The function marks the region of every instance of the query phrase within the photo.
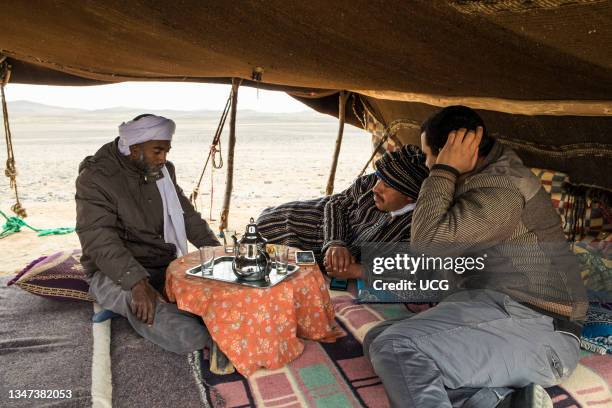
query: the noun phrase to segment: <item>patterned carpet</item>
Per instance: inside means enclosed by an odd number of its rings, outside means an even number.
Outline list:
[[[196,374],[202,383],[211,406],[244,407],[256,406],[261,407],[289,408],[309,406],[336,408],[343,407],[389,407],[387,397],[380,381],[363,355],[361,342],[366,332],[374,325],[383,320],[400,317],[409,313],[405,305],[357,305],[347,292],[331,292],[338,322],[346,334],[335,343],[306,342],[305,352],[290,364],[279,370],[260,370],[247,379],[238,374],[218,376],[209,372],[207,356],[200,353],[194,354],[192,359]],[[584,407],[612,407],[610,385],[612,381],[612,355],[601,356],[585,352],[576,371],[562,386],[549,388],[548,392],[552,396],[555,408]]]
[[[7,400],[9,389],[35,388],[42,378],[48,389],[70,389],[74,393],[72,399],[47,401],[55,407],[95,406],[134,407],[182,406],[189,407],[306,407],[388,407],[388,402],[383,387],[362,354],[361,340],[370,327],[382,320],[404,316],[409,312],[403,305],[356,305],[348,292],[332,292],[338,323],[346,334],[335,343],[306,342],[305,352],[296,360],[279,370],[259,370],[247,380],[240,375],[216,376],[208,371],[208,359],[200,352],[191,354],[188,358],[165,351],[138,335],[123,317],[101,323],[91,324],[92,304],[87,302],[61,302],[28,294],[15,287],[5,287],[8,278],[0,278],[0,359],[1,363],[0,406],[33,406],[31,399]],[[576,371],[562,386],[549,389],[557,407],[612,407],[610,388],[612,381],[612,356],[585,353]]]

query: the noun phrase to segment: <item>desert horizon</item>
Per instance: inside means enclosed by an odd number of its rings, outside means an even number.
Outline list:
[[[117,136],[119,124],[145,112],[163,115],[176,121],[177,128],[169,158],[176,166],[178,183],[189,197],[200,174],[222,112],[213,110],[158,110],[117,107],[97,110],[65,108],[24,101],[12,101],[8,105],[20,198],[28,214],[26,222],[36,228],[71,227],[75,223],[74,185],[80,161]],[[272,113],[238,109],[237,117],[234,181],[229,221],[230,227],[240,232],[251,216],[255,218],[264,208],[289,201],[308,199],[324,195],[332,160],[338,124],[338,119],[309,110],[293,113]],[[35,232],[23,228],[22,231],[0,240],[0,249],[9,256],[0,268],[0,274],[12,274],[37,257],[80,246],[76,234],[44,237],[37,237]],[[356,177],[371,155],[371,138],[367,132],[346,124],[335,182],[335,193],[347,188]],[[216,232],[225,189],[226,167],[211,172],[210,163],[202,180],[197,208]],[[0,210],[11,217],[14,198],[6,177],[0,179]],[[221,141],[223,158],[226,164],[228,126],[227,122]],[[211,210],[211,184],[213,188]]]

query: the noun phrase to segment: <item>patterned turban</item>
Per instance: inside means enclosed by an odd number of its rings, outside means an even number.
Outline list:
[[[416,200],[418,196],[421,185],[430,172],[425,165],[425,156],[418,146],[412,145],[404,145],[399,150],[387,153],[375,163],[376,175],[387,185],[405,195]]]

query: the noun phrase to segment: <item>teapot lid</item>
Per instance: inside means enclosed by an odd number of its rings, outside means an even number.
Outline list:
[[[267,241],[258,231],[257,225],[252,217],[250,219],[250,223],[247,225],[245,233],[240,242],[243,243],[252,242],[254,241],[258,243],[266,243]]]

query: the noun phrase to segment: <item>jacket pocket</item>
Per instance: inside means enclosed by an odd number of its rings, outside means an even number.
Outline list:
[[[550,366],[551,371],[555,379],[555,382],[561,382],[564,376],[566,371],[560,358],[557,353],[551,346],[545,345],[544,347],[546,354],[547,360]]]

